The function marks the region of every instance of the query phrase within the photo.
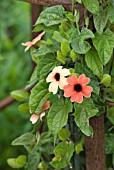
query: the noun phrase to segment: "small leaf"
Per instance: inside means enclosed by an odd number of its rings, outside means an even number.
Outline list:
[[[21,113],[25,114],[29,113],[29,107],[28,103],[24,103],[20,105],[19,105],[18,109]]]
[[[65,141],[60,143],[59,143],[54,150],[55,157],[53,158],[51,163],[50,164],[55,168],[61,168],[59,169],[67,167],[70,162],[70,160],[73,154],[74,150],[74,146],[73,142],[69,141],[71,142],[67,142]]]
[[[62,36],[61,36],[60,32],[56,31],[54,31],[52,38],[61,43],[65,41],[67,40]]]
[[[97,33],[95,34],[95,38],[93,40],[93,44],[97,51],[98,51],[99,57],[103,65],[105,65],[110,59],[113,51],[114,45],[114,33],[108,29],[106,29],[105,33],[104,31],[102,35],[100,35]]]
[[[11,158],[7,159],[7,161],[8,165],[12,167],[13,168],[19,169],[23,167],[26,163],[26,156],[22,155],[21,155],[16,158]]]
[[[108,74],[104,74],[102,79],[100,83],[100,84],[104,84],[106,86],[110,86],[111,82],[111,76]]]
[[[56,6],[54,6],[46,8],[45,10],[41,12],[40,16],[39,16],[37,21],[36,21],[35,25],[43,23],[44,25],[49,26],[58,24],[67,19],[66,18],[64,15],[64,8],[62,6],[58,5]]]
[[[77,154],[79,154],[82,150],[83,152],[83,143],[82,142],[78,142],[80,143],[76,144],[75,149]]]
[[[97,51],[93,49],[90,49],[85,55],[85,60],[88,66],[93,72],[93,74],[94,74],[101,79],[103,75],[103,66],[98,55]]]
[[[64,64],[65,64],[65,61],[66,57],[59,51],[57,51],[57,59]]]
[[[13,91],[10,93],[13,98],[18,101],[24,101],[29,97],[29,93],[27,91],[23,90],[17,90]]]
[[[69,53],[71,49],[70,50],[70,46],[69,42],[65,41],[67,42],[63,42],[61,43],[61,47],[62,55],[64,55],[66,57]]]
[[[70,135],[70,131],[64,128],[62,128],[58,133],[58,135],[59,139],[63,141],[67,139]]]
[[[94,14],[98,13],[99,11],[99,4],[98,0],[83,0],[81,1],[85,4],[84,5],[87,9],[89,11]]]
[[[107,21],[108,18],[106,12],[100,11],[98,14],[94,15],[93,14],[94,23],[95,27],[99,34],[102,34],[104,28],[105,28]]]
[[[93,136],[93,132],[92,128],[89,124],[89,118],[90,118],[96,115],[98,111],[98,110],[93,104],[93,103],[92,99],[88,98],[84,98],[83,102],[81,104],[77,103],[74,104],[75,110],[74,117],[75,115],[75,121],[77,125],[84,134],[88,136]]]
[[[62,127],[66,125],[68,117],[68,113],[72,111],[72,105],[70,101],[66,99],[64,103],[64,100],[62,98],[58,99],[55,103],[53,103],[48,113],[48,126],[50,131],[55,135],[57,135],[57,134],[62,128]]]
[[[32,52],[32,53],[34,56],[35,57],[45,56],[47,54],[51,54],[52,52],[52,54],[61,48],[59,47],[58,43],[57,43],[53,45],[49,45],[47,44],[42,46]]]
[[[75,53],[76,52],[72,49],[70,53],[70,56],[73,62],[75,62],[76,58],[79,58],[81,56],[79,54]]]
[[[31,91],[31,93],[29,101],[29,107],[32,113],[40,114],[42,111],[42,107],[48,98],[49,98],[50,94],[48,90],[48,83],[46,83],[46,82],[42,80],[43,81],[38,82],[38,83]]]
[[[12,145],[30,145],[35,142],[36,138],[34,134],[29,133],[25,133],[27,134],[24,134],[17,138],[12,142]]]

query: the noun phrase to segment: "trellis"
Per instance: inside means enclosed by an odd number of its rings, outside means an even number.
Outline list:
[[[90,124],[92,127],[94,132],[94,136],[93,138],[89,137],[86,137],[86,156],[85,154],[86,160],[86,170],[106,170],[105,152],[104,135],[104,115],[102,115],[98,117],[94,117],[90,119]],[[31,3],[32,7],[32,23],[34,24],[38,16],[42,10],[42,7],[45,6],[62,5],[68,10],[70,11],[72,8],[72,1],[70,0],[23,0],[23,1]],[[84,8],[85,7],[81,4],[78,4],[77,2],[76,7],[79,9],[81,18],[80,22],[83,22]],[[90,25],[90,29],[93,29],[92,19],[91,17]],[[80,169],[76,169],[74,170],[78,170]],[[34,33],[33,36],[34,38]],[[90,13],[89,15],[91,15]]]

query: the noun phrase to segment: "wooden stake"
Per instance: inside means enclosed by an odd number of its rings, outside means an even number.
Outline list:
[[[86,137],[86,170],[106,170],[105,156],[105,152],[104,135],[104,115],[102,115],[100,116],[91,118],[90,120],[90,124],[92,127],[94,132],[94,136],[93,138],[89,137]]]

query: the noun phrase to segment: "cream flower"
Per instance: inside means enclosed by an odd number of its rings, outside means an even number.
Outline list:
[[[64,86],[68,84],[67,80],[68,79],[64,77],[70,75],[70,73],[69,69],[64,68],[62,69],[63,66],[57,66],[57,68],[56,66],[48,76],[46,79],[46,82],[51,82],[49,86],[49,92],[53,92],[51,93],[56,94],[58,89],[58,85],[60,89],[63,89]]]
[[[25,51],[25,53],[28,49],[29,51],[29,48],[35,44],[37,43],[35,42],[39,42],[37,41],[41,40],[42,37],[45,33],[45,31],[44,31],[40,34],[30,42],[31,41],[24,43],[21,44],[24,46],[26,46]]]
[[[34,124],[38,121],[39,117],[42,122],[42,117],[46,116],[45,115],[45,112],[44,111],[49,109],[50,107],[50,102],[51,101],[47,100],[42,107],[42,113],[40,114],[32,114],[31,118],[30,116],[30,122],[31,120],[32,124]],[[31,114],[31,111],[30,112]]]

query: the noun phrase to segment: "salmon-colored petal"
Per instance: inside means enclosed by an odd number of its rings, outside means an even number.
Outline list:
[[[42,108],[42,111],[46,110],[50,108],[50,101],[48,99],[44,104]]]
[[[77,77],[74,75],[72,76],[68,78],[67,77],[67,82],[72,85],[75,85],[77,82]]]
[[[59,83],[60,90],[61,88],[62,90],[64,86],[67,85],[68,85],[67,79],[63,77],[61,77]]]
[[[64,96],[66,97],[70,97],[74,92],[74,86],[68,85],[69,86],[64,86]]]
[[[70,97],[71,102],[75,102],[82,103],[83,99],[83,96],[81,92],[74,92],[71,97],[71,99]]]
[[[42,112],[39,117],[40,117],[41,122],[42,121],[42,117],[46,116],[45,115],[45,112]]]
[[[64,70],[63,68],[60,72],[61,76],[66,76],[70,75],[70,73],[69,69],[64,68]]]
[[[46,82],[50,82],[55,81],[54,75],[56,74],[51,72],[46,79]]]
[[[32,40],[32,43],[33,45],[37,43],[35,42],[39,42],[37,41],[41,40],[42,37],[45,33],[45,31],[42,32],[42,33],[37,36],[37,37]]]
[[[25,42],[27,43],[22,43],[23,46],[29,46],[33,44],[30,42]]]
[[[84,75],[86,74],[81,74],[83,75],[80,75],[78,79],[78,83],[82,85],[83,86],[87,85],[90,81],[90,78],[88,78]]]
[[[89,98],[91,95],[92,90],[93,92],[93,88],[90,86],[84,86],[82,89],[83,96],[86,96],[84,97]]]
[[[31,124],[35,124],[37,121],[39,117],[39,115],[34,114],[30,117],[30,121],[33,123]]]
[[[53,92],[51,93],[56,94],[58,89],[58,84],[59,86],[58,82],[54,81],[55,82],[50,83],[49,88],[49,92]]]

